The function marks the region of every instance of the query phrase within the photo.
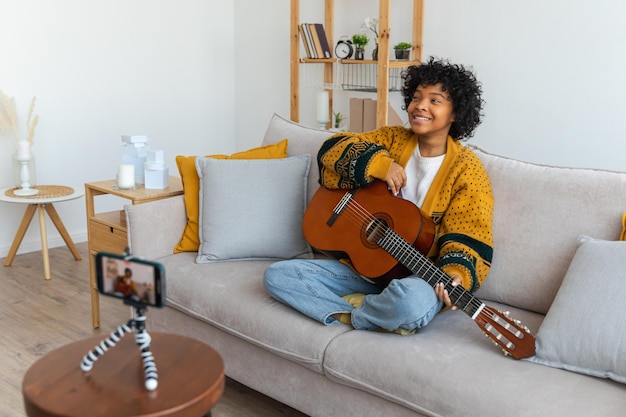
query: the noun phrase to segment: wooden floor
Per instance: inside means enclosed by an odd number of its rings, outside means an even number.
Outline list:
[[[66,247],[50,249],[51,281],[44,281],[41,252],[34,252],[17,256],[10,267],[0,266],[0,292],[3,301],[0,305],[0,417],[25,417],[21,391],[22,379],[28,368],[39,358],[54,349],[68,343],[98,334],[108,335],[113,329],[129,319],[130,311],[120,301],[106,297],[101,297],[101,330],[93,330],[91,323],[87,247],[85,243],[77,245],[83,259],[77,262]],[[213,417],[274,417],[278,416],[301,417],[305,415],[258,393],[232,380],[227,379],[225,393],[213,412]],[[78,367],[81,358],[76,358]]]

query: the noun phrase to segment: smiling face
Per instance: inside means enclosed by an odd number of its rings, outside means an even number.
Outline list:
[[[453,109],[453,103],[448,93],[442,90],[441,84],[426,86],[418,86],[407,109],[408,116],[411,129],[414,133],[418,135],[420,142],[420,151],[423,156],[438,156],[431,154],[434,152],[440,155],[445,153],[446,140],[452,124],[455,120]],[[443,152],[440,151],[443,146]]]

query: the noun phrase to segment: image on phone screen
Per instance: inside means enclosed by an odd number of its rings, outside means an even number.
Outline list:
[[[145,305],[161,307],[163,303],[162,287],[164,275],[162,266],[156,263],[104,253],[98,253],[96,257],[96,263],[98,286],[99,293]]]

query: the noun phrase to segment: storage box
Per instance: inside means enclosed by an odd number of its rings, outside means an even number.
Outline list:
[[[350,124],[349,131],[357,133],[370,131],[376,129],[376,115],[377,101],[372,99],[350,98]],[[387,125],[392,126],[403,125],[402,120],[389,103],[388,108],[388,120]]]

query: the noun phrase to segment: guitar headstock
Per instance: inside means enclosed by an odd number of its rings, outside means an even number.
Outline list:
[[[511,319],[508,312],[502,312],[487,306],[485,306],[475,319],[477,325],[481,328],[485,335],[491,339],[494,343],[502,349],[505,355],[510,355],[517,360],[530,357],[535,355],[535,339],[526,326],[522,325],[520,321]]]

